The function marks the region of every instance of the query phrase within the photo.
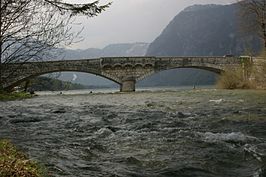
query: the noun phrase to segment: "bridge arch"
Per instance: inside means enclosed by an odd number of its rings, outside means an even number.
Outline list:
[[[109,70],[113,68],[111,65],[103,65],[102,68],[106,70]]]
[[[139,64],[135,64],[134,66],[135,70],[137,68],[143,68],[145,66],[143,64],[137,63]]]
[[[190,66],[182,66],[172,67],[165,69],[159,71],[159,72],[162,71],[175,69],[188,68],[193,69],[197,69],[209,71],[216,74],[220,74],[219,75],[224,72],[224,69],[222,68],[216,67],[218,66],[206,65],[198,65],[194,66],[192,65]]]
[[[61,70],[51,70],[43,72],[37,72],[30,74],[26,74],[22,75],[18,78],[14,80],[10,83],[9,84],[6,88],[8,90],[12,89],[13,88],[30,79],[43,75],[51,73],[64,72],[73,72],[84,73],[91,74],[97,76],[101,76],[99,77],[104,78],[113,82],[120,85],[121,83],[116,79],[111,76],[109,76],[105,74],[98,73],[93,71],[82,70],[76,69],[78,70],[70,69],[63,69],[65,70],[59,69]]]
[[[133,68],[133,64],[127,63],[129,64],[125,64],[124,63],[123,68]]]
[[[148,72],[144,75],[136,79],[136,82],[140,82],[144,80],[157,74],[162,73],[168,71],[173,71],[179,69],[192,69],[206,71],[210,72],[214,74],[219,75],[223,73],[224,71],[223,69],[219,68],[215,67],[217,68],[210,66],[178,66],[174,67],[165,68],[157,70],[156,70],[149,72]]]
[[[155,66],[152,64],[144,64],[144,68],[153,68]]]
[[[121,64],[117,63],[119,64],[114,64],[113,68],[116,69],[122,69],[123,68],[122,64]]]

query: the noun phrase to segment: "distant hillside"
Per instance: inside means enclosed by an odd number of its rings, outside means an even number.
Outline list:
[[[107,46],[102,49],[93,48],[89,48],[84,50],[70,50],[68,49],[64,50],[61,56],[63,56],[65,60],[66,59],[85,59],[103,57],[111,57],[130,56],[143,56],[146,54],[149,44],[147,43],[123,43],[119,44],[111,44]]]
[[[245,36],[241,34],[239,26],[239,9],[237,4],[230,5],[195,5],[187,8],[176,16],[163,31],[150,45],[146,54],[148,56],[222,56],[226,54],[243,55],[245,50],[252,49],[256,54],[260,49],[261,43],[258,37],[252,35],[248,36]],[[161,85],[182,85],[193,84],[199,82],[199,84],[210,84],[214,83],[216,79],[216,75],[206,71],[187,69],[183,69],[181,70],[174,70],[162,73],[161,73],[156,77],[149,78],[141,82],[140,85],[153,85],[157,83]]]
[[[38,77],[32,80],[31,79],[30,86],[30,90],[32,89],[35,91],[57,91],[68,90],[85,89],[89,87],[80,84],[76,84],[69,82],[62,81],[57,79],[45,77]]]

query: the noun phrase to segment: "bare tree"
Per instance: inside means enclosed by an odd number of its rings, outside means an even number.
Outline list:
[[[244,29],[245,30],[251,32],[251,31],[256,33],[262,40],[264,44],[264,48],[266,48],[266,0],[242,0],[241,2],[240,0],[241,12],[242,18],[245,20],[242,20],[242,26]]]
[[[64,2],[61,0],[0,0],[0,90],[5,79],[2,77],[2,70],[3,64],[18,62],[22,65],[27,61],[38,60],[49,57],[54,49],[71,44],[78,34],[71,31],[71,27],[69,25],[73,17],[77,15],[84,15],[89,17],[93,17],[97,15],[107,8],[111,4],[98,5],[99,1],[91,2],[93,3],[77,4],[73,4]],[[8,76],[6,78],[11,77],[12,73]]]

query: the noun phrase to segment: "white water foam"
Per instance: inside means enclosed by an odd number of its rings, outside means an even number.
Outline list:
[[[244,135],[244,134],[240,132],[224,133],[217,133],[205,132],[207,133],[202,133],[200,134],[205,142],[218,142],[222,141],[227,142],[244,142],[253,141],[257,140],[257,138],[252,136]]]

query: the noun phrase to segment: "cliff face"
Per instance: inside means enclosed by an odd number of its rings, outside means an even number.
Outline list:
[[[255,52],[259,51],[261,43],[258,37],[251,35],[243,34],[240,29],[239,7],[236,3],[231,5],[195,5],[187,8],[177,15],[154,41],[150,45],[147,51],[146,55],[151,56],[222,56],[227,54],[240,55],[244,55],[245,51],[251,49]],[[197,83],[202,84],[213,84],[216,79],[216,75],[212,73],[204,71],[191,69],[182,69],[159,73],[156,77],[149,78],[141,82],[140,85],[156,85],[156,83],[160,83],[160,85],[189,85]]]
[[[250,47],[256,52],[259,50],[260,42],[258,38],[254,36],[248,36],[244,37],[240,27],[239,8],[237,4],[223,6],[221,5],[198,5],[187,8],[176,16],[163,31],[150,45],[147,51],[146,55],[169,56],[177,55],[182,56],[209,56],[213,55],[222,56],[226,54],[242,55],[246,48]]]

